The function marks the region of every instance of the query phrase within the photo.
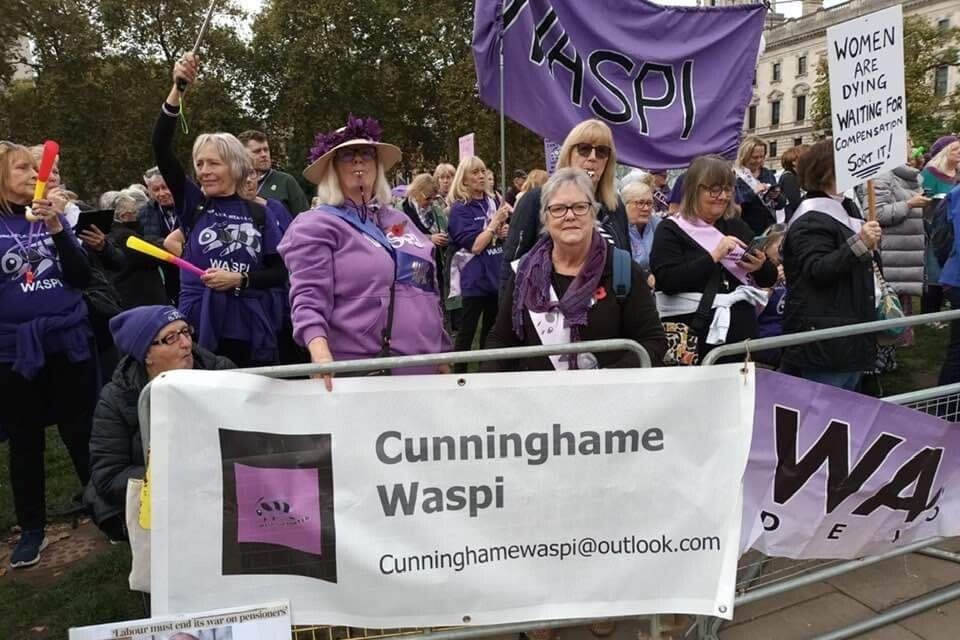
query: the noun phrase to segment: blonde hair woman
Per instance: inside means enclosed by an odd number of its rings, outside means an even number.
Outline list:
[[[573,128],[564,141],[559,154],[558,169],[567,168],[581,169],[587,173],[594,187],[594,195],[600,206],[597,215],[599,230],[604,237],[618,248],[629,251],[630,247],[627,219],[625,209],[616,192],[616,152],[611,129],[603,122],[594,119],[582,122]],[[541,202],[540,188],[530,190],[519,203],[511,219],[510,232],[504,245],[504,259],[509,262],[518,259],[528,252],[537,240],[542,227],[539,217]],[[505,287],[505,281],[501,280],[501,293]]]
[[[772,170],[763,166],[767,156],[767,143],[757,136],[747,136],[741,143],[733,170],[737,177],[736,184],[736,192],[739,197],[741,217],[757,235],[761,235],[766,228],[777,222],[775,211],[786,208],[787,202]]]
[[[528,173],[517,195],[515,206],[523,196],[534,189],[542,187],[545,184],[549,177],[546,171],[541,169],[534,169]]]
[[[11,486],[16,518],[22,532],[9,560],[13,569],[37,564],[45,544],[46,513],[44,491],[44,447],[46,426],[56,423],[83,486],[89,479],[89,440],[92,416],[98,393],[98,367],[88,312],[81,293],[91,280],[90,266],[62,214],[64,201],[46,198],[33,202],[37,174],[35,163],[26,147],[0,140],[0,253],[3,257],[0,273],[0,385],[6,397],[0,423],[9,440]],[[25,216],[28,206],[40,222],[29,222]]]
[[[442,163],[437,165],[433,173],[433,177],[436,181],[438,186],[438,192],[441,197],[449,203],[448,198],[449,192],[456,170],[452,164],[446,163]]]
[[[463,160],[458,167],[451,186],[449,197],[451,203],[449,225],[449,231],[455,253],[451,261],[450,278],[450,297],[462,296],[462,314],[461,325],[455,341],[455,351],[465,351],[471,348],[478,324],[481,324],[480,337],[480,349],[484,348],[487,335],[492,327],[497,313],[498,293],[503,256],[501,241],[508,235],[507,217],[514,209],[506,202],[498,208],[487,192],[486,165],[476,156]],[[465,365],[457,365],[456,371],[465,371]]]

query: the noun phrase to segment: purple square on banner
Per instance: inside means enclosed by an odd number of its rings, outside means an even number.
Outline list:
[[[238,542],[255,542],[279,545],[318,555],[321,555],[321,523],[318,478],[318,471],[313,469],[259,468],[235,463],[234,468],[237,496]]]

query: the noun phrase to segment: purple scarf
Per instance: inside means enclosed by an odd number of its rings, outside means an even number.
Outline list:
[[[580,341],[581,329],[587,325],[587,313],[596,292],[606,264],[607,244],[598,232],[594,229],[586,261],[558,303],[550,300],[551,283],[553,270],[552,255],[554,244],[549,236],[542,237],[525,256],[518,269],[512,309],[512,319],[513,331],[521,340],[524,336],[524,310],[540,313],[558,310],[564,315],[566,327],[571,329],[571,341]],[[571,367],[576,363],[572,359]]]

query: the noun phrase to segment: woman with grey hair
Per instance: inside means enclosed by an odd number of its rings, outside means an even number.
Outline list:
[[[767,303],[767,297],[761,288],[774,286],[778,271],[766,258],[750,227],[736,216],[733,200],[735,185],[730,163],[716,155],[696,158],[685,175],[679,214],[661,222],[655,232],[650,258],[651,268],[656,279],[658,308],[662,317],[669,320],[665,325],[671,344],[671,354],[668,359],[679,364],[693,364],[715,345],[755,338],[759,330],[755,305]]]
[[[161,264],[155,259],[127,247],[127,241],[132,235],[145,240],[139,212],[147,203],[147,198],[137,189],[126,189],[114,197],[112,205],[114,212],[114,222],[110,230],[109,239],[114,245],[121,248],[125,255],[125,263],[122,269],[111,274],[111,281],[119,295],[121,307],[125,310],[147,305],[170,304],[161,272]]]
[[[189,52],[174,64],[174,82],[154,128],[152,141],[156,162],[180,213],[179,226],[163,242],[168,249],[205,271],[201,277],[187,271],[181,274],[180,310],[198,331],[198,344],[214,353],[228,357],[241,367],[276,363],[278,359],[278,334],[282,324],[284,285],[288,275],[277,249],[282,236],[279,223],[274,212],[239,196],[244,177],[253,170],[250,156],[236,137],[227,133],[200,134],[194,141],[192,156],[198,185],[188,179],[171,149],[180,109],[181,91],[175,82],[180,79],[194,83],[199,67],[199,59]]]
[[[645,347],[655,365],[661,363],[668,346],[642,270],[628,258],[631,285],[628,293],[619,295],[614,290],[615,252],[619,251],[606,242],[597,230],[596,215],[599,208],[592,180],[583,170],[567,168],[558,170],[540,191],[540,221],[544,234],[522,259],[509,263],[512,269],[504,299],[487,343],[489,348],[529,345],[544,345],[614,338],[633,339]],[[484,365],[486,371],[519,370],[556,370],[639,366],[635,355],[615,352],[495,362]]]
[[[650,287],[654,286],[655,280],[650,272],[650,253],[652,248],[654,233],[661,220],[660,216],[654,213],[655,205],[653,191],[650,185],[644,180],[636,179],[625,184],[620,191],[620,196],[625,205],[627,215],[632,257],[646,275],[647,282]]]

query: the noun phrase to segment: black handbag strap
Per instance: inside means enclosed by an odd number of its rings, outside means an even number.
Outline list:
[[[722,276],[722,268],[719,264],[707,284],[696,312],[689,325],[696,335],[702,335],[706,330],[709,324],[712,306],[718,292]]]
[[[394,317],[395,295],[397,272],[397,265],[395,257],[394,260],[394,277],[390,287],[389,300],[387,312],[387,321],[381,335],[382,340],[381,345],[381,350],[377,357],[389,357],[390,355],[393,319]]]

